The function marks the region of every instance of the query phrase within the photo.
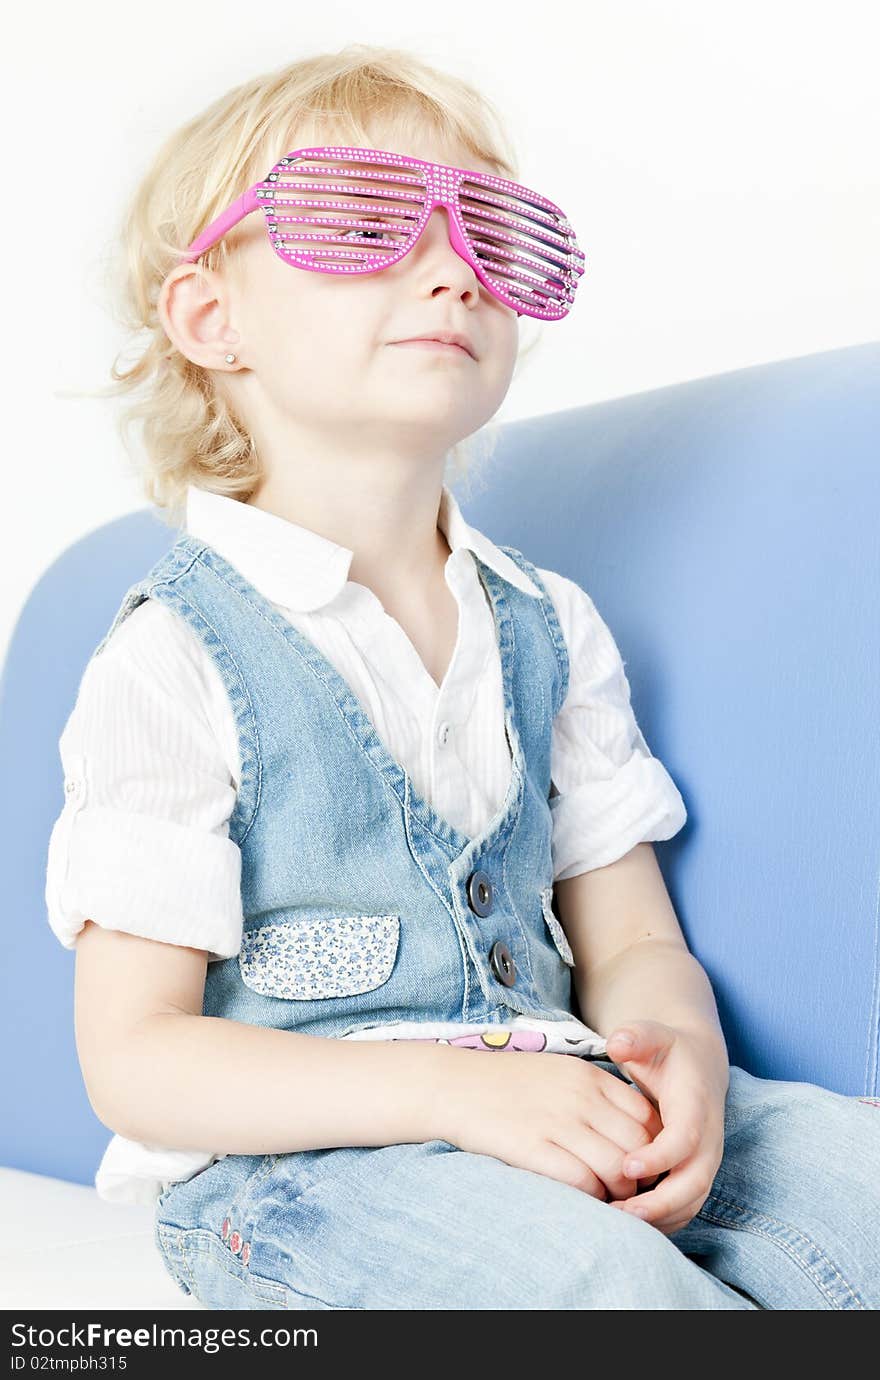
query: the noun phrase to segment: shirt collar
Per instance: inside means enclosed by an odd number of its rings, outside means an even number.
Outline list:
[[[185,526],[188,534],[207,543],[231,564],[270,601],[296,611],[314,611],[332,601],[346,585],[354,552],[303,526],[242,501],[190,484],[187,489]],[[540,598],[542,593],[516,563],[484,535],[465,521],[455,497],[447,485],[443,485],[437,521],[453,553],[461,547],[470,550],[504,579],[532,597]]]

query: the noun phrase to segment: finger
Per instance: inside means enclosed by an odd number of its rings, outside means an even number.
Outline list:
[[[643,1194],[647,1189],[654,1186],[662,1178],[666,1175],[654,1174],[636,1180],[636,1194]],[[631,1184],[632,1180],[628,1176],[624,1176],[626,1182]]]
[[[585,1124],[618,1147],[620,1162],[617,1169],[620,1173],[623,1159],[627,1154],[640,1155],[642,1149],[653,1143],[653,1135],[640,1120],[634,1120],[628,1111],[620,1108],[615,1101],[604,1097],[592,1100],[584,1113]]]
[[[694,1155],[699,1148],[705,1129],[708,1111],[705,1097],[686,1090],[665,1101],[662,1110],[663,1128],[651,1143],[635,1155],[630,1155],[624,1166],[624,1172],[636,1178],[669,1170]]]
[[[633,1198],[637,1191],[637,1183],[622,1173],[622,1165],[625,1153],[622,1149],[593,1126],[583,1124],[574,1126],[566,1135],[564,1141],[557,1142],[581,1160],[600,1179],[606,1191],[606,1196],[611,1199]]]
[[[706,1184],[706,1160],[701,1156],[686,1166],[672,1170],[656,1187],[623,1202],[624,1209],[656,1225],[665,1220],[671,1222],[684,1215],[696,1200],[700,1207],[708,1192]]]
[[[696,1199],[688,1206],[687,1210],[680,1214],[675,1220],[669,1221],[665,1219],[657,1221],[650,1221],[649,1225],[653,1226],[667,1236],[673,1236],[689,1224],[697,1215],[702,1205],[701,1200]],[[625,1205],[624,1201],[612,1201],[608,1205],[622,1211]]]
[[[599,1200],[607,1200],[608,1193],[605,1185],[586,1160],[577,1154],[569,1147],[558,1142],[545,1141],[542,1146],[537,1172],[578,1189]]]
[[[618,1064],[621,1073],[626,1081],[624,1085],[629,1087],[635,1092],[640,1095],[653,1106],[655,1110],[659,1110],[658,1099],[646,1083],[643,1078],[636,1077],[634,1070],[637,1064],[628,1062]]]
[[[610,1075],[600,1085],[603,1094],[609,1102],[612,1102],[645,1127],[651,1139],[658,1135],[664,1124],[654,1104],[630,1083],[626,1083],[615,1075]]]

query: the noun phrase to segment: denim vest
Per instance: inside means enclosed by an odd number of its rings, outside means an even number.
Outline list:
[[[566,695],[569,671],[567,650],[551,598],[532,564],[516,548],[502,547],[542,591],[540,600],[516,588],[472,553],[493,611],[503,677],[505,727],[513,761],[507,796],[482,833],[471,839],[440,815],[415,789],[409,773],[391,757],[360,702],[327,658],[234,567],[207,543],[184,533],[143,579],[130,587],[95,655],[100,654],[116,627],[146,598],[158,599],[186,621],[216,665],[231,703],[239,740],[241,778],[228,829],[241,854],[242,944],[238,956],[208,963],[202,1014],[336,1038],[394,1021],[509,1022],[513,1014],[571,1021],[571,950],[550,905],[553,881],[549,800],[552,722]]]

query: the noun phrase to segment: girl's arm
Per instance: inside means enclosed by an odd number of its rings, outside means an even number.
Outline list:
[[[705,971],[688,949],[651,842],[641,842],[616,861],[555,883],[555,896],[561,922],[576,960],[572,975],[583,1020],[593,1029],[608,1035],[627,1020],[652,1019],[703,1034],[711,1045],[717,1045],[719,1062],[726,1066],[727,1051],[713,992]]]
[[[88,1097],[96,1116],[112,1131],[137,1142],[231,1154],[261,1154],[346,1145],[381,1145],[445,1138],[441,1127],[451,1060],[462,1055],[455,1047],[408,1041],[355,1042],[285,1031],[202,1015],[207,952],[104,928],[87,919],[76,941],[75,1024],[77,1049]]]
[[[78,1050],[89,1098],[99,1120],[126,1138],[142,1143],[223,1154],[266,1154],[337,1147],[440,1141],[554,1178],[598,1198],[633,1196],[637,1182],[621,1173],[624,1152],[646,1150],[661,1128],[658,1112],[642,1093],[588,1060],[523,1051],[498,1058],[454,1046],[412,1040],[361,1042],[261,1027],[201,1014],[208,952],[146,939],[86,922],[76,942],[75,1024]]]

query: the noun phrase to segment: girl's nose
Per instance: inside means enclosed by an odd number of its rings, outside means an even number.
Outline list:
[[[448,237],[450,216],[447,208],[442,206],[435,206],[430,215],[425,230],[426,234],[433,233],[445,233]],[[441,232],[438,232],[435,228],[435,222],[439,219],[441,227]]]

